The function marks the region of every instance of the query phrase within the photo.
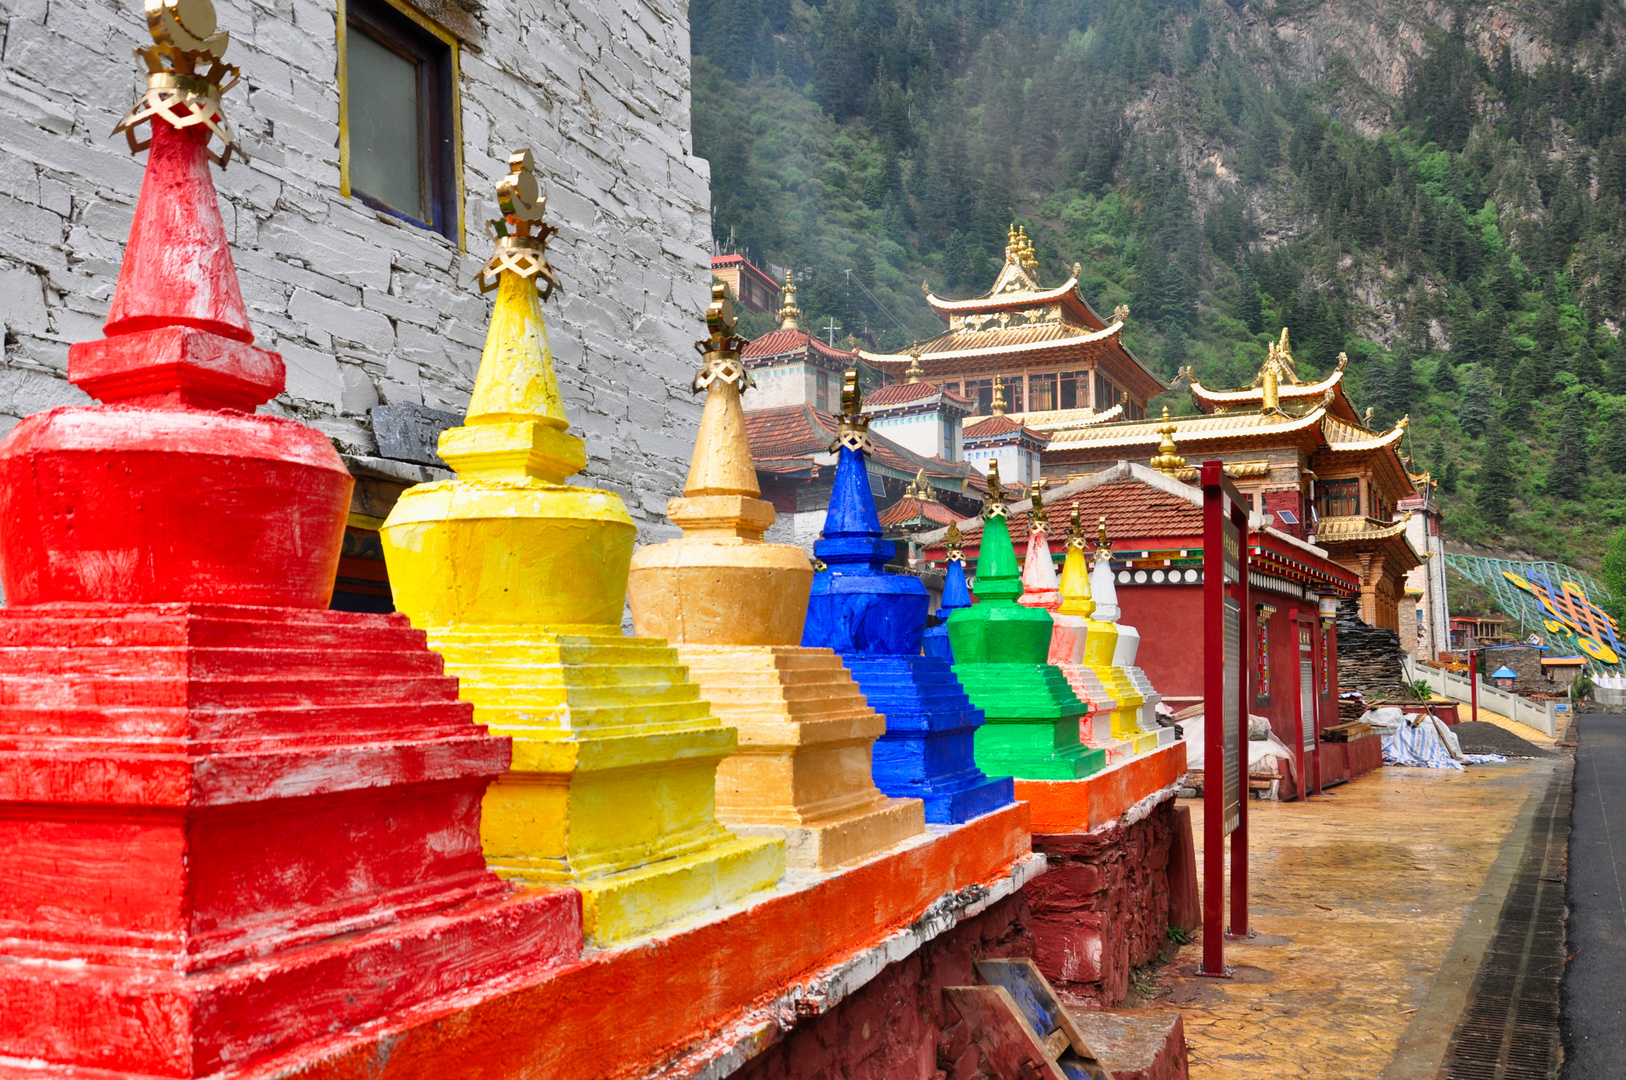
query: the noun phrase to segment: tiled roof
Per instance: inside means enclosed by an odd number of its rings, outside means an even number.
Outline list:
[[[1177,429],[1174,436],[1177,444],[1184,445],[1186,440],[1207,440],[1292,432],[1311,427],[1324,418],[1324,410],[1316,409],[1301,417],[1294,418],[1275,413],[1245,412],[1176,418]],[[1051,438],[1050,449],[1089,449],[1146,445],[1156,446],[1162,438],[1157,429],[1163,424],[1159,418],[1143,421],[1058,431]]]
[[[923,381],[912,383],[895,383],[880,387],[863,397],[863,405],[866,411],[872,408],[901,406],[940,397],[961,408],[970,408],[972,399],[945,389],[942,384]]]
[[[1392,523],[1385,523],[1361,516],[1320,517],[1317,523],[1316,540],[1319,544],[1367,540],[1379,540],[1402,535],[1412,514],[1408,511],[1401,519]]]
[[[1083,520],[1093,540],[1100,517],[1107,517],[1108,534],[1115,546],[1124,547],[1120,542],[1148,538],[1192,535],[1200,543],[1203,527],[1200,489],[1193,489],[1198,503],[1163,491],[1130,477],[1096,486],[1075,495],[1069,495],[1070,485],[1057,489],[1047,496],[1045,508],[1047,534],[1054,542],[1067,534],[1073,504],[1077,503]],[[1008,524],[1012,537],[1025,537],[1032,530],[1029,521],[1031,506],[1028,500],[1009,496]],[[961,529],[968,538],[981,533],[981,518]]]
[[[799,351],[805,347],[822,356],[849,366],[860,354],[832,347],[803,330],[797,329],[790,330],[778,329],[763,335],[748,343],[741,351],[742,358],[749,359],[778,356]]]
[[[1330,449],[1338,451],[1377,449],[1393,444],[1401,438],[1407,425],[1404,419],[1392,429],[1386,432],[1374,432],[1348,423],[1331,416],[1326,416],[1322,425],[1323,434]]]
[[[936,501],[925,501],[909,496],[904,496],[880,513],[879,518],[882,527],[899,525],[924,519],[945,527],[962,519],[947,507]]]
[[[981,311],[1011,306],[1031,306],[1050,303],[1061,299],[1073,292],[1077,285],[1077,277],[1073,276],[1060,286],[1046,290],[1020,289],[963,300],[947,300],[929,293],[927,299],[928,304],[935,310],[947,312]]]
[[[773,409],[753,410],[745,412],[746,431],[754,462],[769,462],[776,467],[769,471],[790,472],[786,467],[793,459],[827,455],[839,422],[837,417],[803,404]],[[877,464],[913,478],[923,468],[928,477],[961,484],[978,476],[974,467],[965,462],[948,462],[939,458],[920,455],[873,431],[869,435],[874,448],[871,458]]]
[[[961,436],[965,440],[995,438],[1003,435],[1020,433],[1042,444],[1051,438],[1050,434],[1030,428],[1003,414],[980,419],[963,427]]]
[[[951,331],[918,346],[923,361],[954,359],[1014,352],[1043,351],[1115,341],[1122,324],[1115,322],[1101,331],[1091,331],[1067,323],[1047,322],[991,329]],[[882,354],[861,352],[865,359],[879,365],[907,365],[912,361],[909,353]]]

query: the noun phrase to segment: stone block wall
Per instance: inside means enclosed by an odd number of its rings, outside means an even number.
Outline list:
[[[1156,960],[1166,940],[1170,909],[1169,865],[1175,837],[1175,801],[1169,797],[1141,819],[1126,825],[1116,822],[1086,833],[1034,835],[1033,849],[1046,855],[1049,870],[1023,887],[1032,907],[1032,932],[1037,944],[1036,961],[1054,987],[1072,999],[1111,1007],[1123,1001],[1128,992],[1132,969]]]
[[[491,0],[464,8],[454,0],[415,0],[415,5],[462,39],[460,92],[467,248],[339,195],[336,0],[216,0],[220,25],[232,33],[228,60],[242,66],[244,81],[224,97],[226,113],[250,159],[214,174],[258,343],[284,354],[288,390],[266,409],[317,425],[348,455],[378,454],[367,410],[376,405],[408,402],[461,413],[472,388],[490,307],[471,282],[491,249],[483,223],[497,214],[492,187],[513,148],[532,148],[558,234],[549,254],[565,288],[544,310],[574,431],[587,440],[586,482],[617,490],[645,529],[661,519],[667,497],[680,493],[700,408],[688,391],[709,283],[709,166],[691,153],[688,6],[683,0],[614,3],[603,0]],[[86,399],[63,378],[69,344],[98,336],[117,276],[145,160],[108,134],[144,86],[130,49],[149,43],[139,3],[8,0],[0,16],[0,324],[0,432],[31,412]]]

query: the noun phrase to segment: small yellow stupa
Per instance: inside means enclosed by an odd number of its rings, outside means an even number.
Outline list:
[[[541,316],[539,283],[556,284],[543,252],[549,234],[528,152],[514,155],[498,191],[502,209],[496,253],[481,274],[498,294],[465,425],[442,434],[438,450],[459,476],[405,491],[380,531],[396,604],[442,655],[481,724],[514,739],[512,769],[487,790],[481,816],[486,861],[502,876],[527,884],[567,884],[582,890],[584,934],[593,944],[606,945],[770,886],[784,874],[784,846],[777,840],[735,837],[717,823],[713,808],[716,765],[734,752],[737,733],[719,722],[667,642],[622,636],[620,622],[635,529],[620,499],[612,493],[564,483],[586,463],[584,442],[571,435]]]
[[[1136,755],[1158,748],[1157,733],[1143,730],[1140,713],[1146,700],[1115,659],[1119,643],[1118,621],[1120,613],[1111,561],[1111,543],[1108,537],[1106,518],[1100,518],[1091,576],[1091,594],[1094,610],[1086,619],[1087,633],[1084,654],[1084,666],[1098,679],[1117,706],[1112,713],[1112,735],[1133,745]]]
[[[720,283],[707,313],[708,340],[696,344],[705,357],[692,389],[708,394],[683,498],[670,500],[667,517],[685,531],[681,538],[641,548],[633,558],[628,590],[636,633],[669,638],[719,717],[739,729],[739,751],[717,769],[717,817],[738,835],[784,838],[792,870],[821,871],[871,858],[924,831],[924,806],[920,799],[887,798],[872,780],[872,746],[887,728],[833,650],[800,646],[814,570],[802,548],[762,540],[776,513],[761,497],[746,435],[740,395],[751,383],[739,356],[732,302]]]

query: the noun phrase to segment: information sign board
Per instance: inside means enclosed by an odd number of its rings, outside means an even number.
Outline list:
[[[1239,826],[1241,810],[1241,751],[1242,729],[1240,710],[1242,691],[1240,684],[1241,666],[1241,606],[1231,597],[1224,598],[1224,669],[1223,680],[1224,696],[1222,710],[1223,728],[1223,835],[1230,835]]]

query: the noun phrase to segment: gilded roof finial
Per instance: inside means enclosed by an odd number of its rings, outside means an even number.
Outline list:
[[[1279,376],[1275,366],[1267,364],[1263,372],[1261,403],[1262,410],[1267,412],[1278,411],[1280,407]]]
[[[1030,485],[1029,490],[1032,512],[1030,516],[1030,525],[1039,524],[1043,515],[1043,489],[1048,486],[1048,481],[1041,477]]]
[[[783,303],[776,316],[781,320],[781,330],[799,330],[799,322],[803,314],[796,301],[797,288],[794,282],[792,272],[787,269],[783,289]]]
[[[112,131],[125,133],[132,154],[148,148],[151,140],[139,140],[135,131],[142,125],[158,118],[181,130],[200,125],[223,141],[220,154],[208,150],[210,158],[225,169],[233,153],[246,161],[220,106],[220,97],[240,80],[240,69],[222,61],[229,42],[229,31],[217,30],[217,16],[212,0],[144,0],[145,15],[154,46],[134,51],[147,67],[147,89]]]
[[[1363,426],[1370,428],[1371,422],[1375,413],[1375,406],[1368,406],[1364,413]]]
[[[1080,505],[1076,500],[1071,509],[1067,538],[1068,546],[1082,550],[1087,549],[1088,545],[1088,537],[1082,525]]]
[[[1340,352],[1337,359],[1337,370],[1342,371],[1346,369],[1348,362],[1347,352]]]
[[[961,560],[963,556],[963,537],[957,522],[951,522],[945,534],[945,554],[947,559],[951,561]]]
[[[856,366],[845,371],[842,395],[842,405],[843,411],[838,428],[837,436],[827,448],[834,453],[844,446],[856,452],[871,453],[873,448],[868,429],[870,420],[862,413],[862,399]]]
[[[1158,454],[1150,460],[1150,466],[1165,476],[1175,477],[1180,470],[1186,467],[1186,459],[1177,455],[1177,447],[1173,437],[1177,429],[1177,424],[1171,418],[1168,406],[1164,406],[1162,412],[1163,423],[1156,430],[1162,436]]]
[[[1112,548],[1112,543],[1108,535],[1107,518],[1103,515],[1099,520],[1097,537],[1094,550],[1098,559],[1106,555],[1110,555]]]
[[[918,342],[911,347],[909,352],[910,360],[910,365],[906,372],[907,382],[912,384],[920,382],[924,374],[921,362],[921,352]]]
[[[1037,270],[1037,261],[1034,247],[1025,232],[1025,225],[1018,227],[1016,242],[1018,264],[1030,274]]]
[[[488,228],[495,236],[494,253],[476,277],[482,293],[496,289],[504,270],[522,279],[536,278],[539,295],[545,300],[559,287],[559,281],[545,256],[546,242],[558,230],[542,221],[548,199],[540,193],[531,152],[527,149],[511,153],[508,172],[495,184],[502,217],[488,222]]]
[[[739,357],[739,350],[746,342],[735,333],[738,321],[726,283],[713,282],[711,301],[706,311],[707,338],[695,342],[695,348],[703,356],[703,362],[691,386],[691,392],[698,393],[709,388],[717,380],[735,383],[741,393],[755,385]]]
[[[990,460],[990,469],[987,476],[989,487],[989,491],[984,503],[983,514],[984,519],[1007,516],[1007,510],[1004,500],[1004,494],[1001,487],[998,468],[998,458]]]
[[[1005,250],[1006,263],[1021,266],[1021,251],[1018,243],[1015,223],[1013,222],[1008,229],[1007,238],[1007,246]]]
[[[1114,321],[1121,324],[1126,324],[1130,314],[1130,309],[1127,304],[1121,303],[1114,308],[1113,315]]]
[[[914,479],[905,489],[905,496],[914,498],[920,501],[935,501],[935,491],[926,476],[925,468],[921,468]]]
[[[995,416],[1001,416],[1005,415],[1006,405],[1003,390],[1003,381],[1001,376],[996,375],[993,381],[991,405],[991,414]]]

